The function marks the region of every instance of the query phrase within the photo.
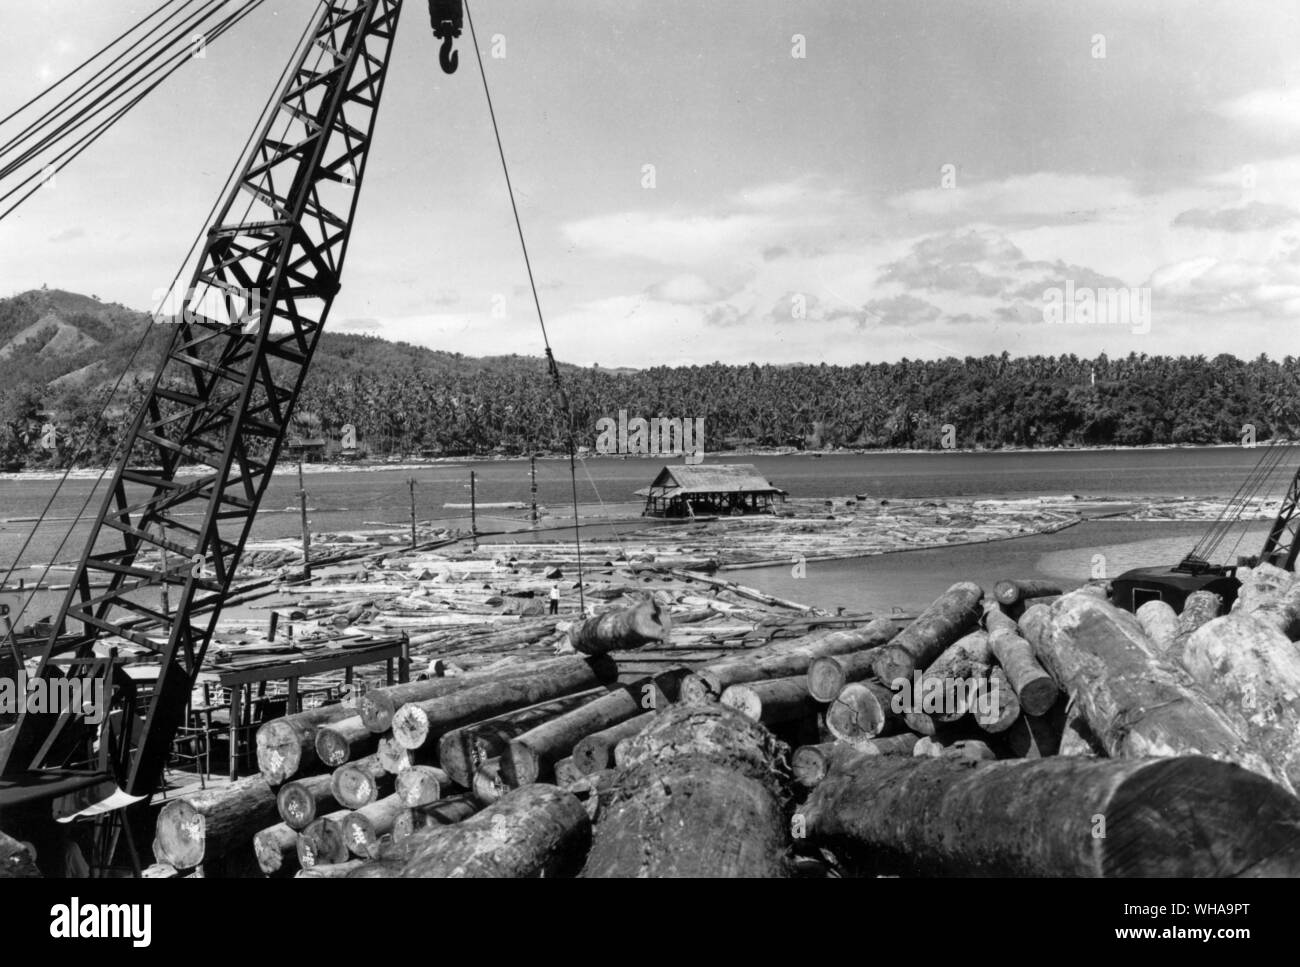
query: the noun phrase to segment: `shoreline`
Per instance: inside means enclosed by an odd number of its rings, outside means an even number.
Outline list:
[[[757,457],[806,457],[810,459],[843,456],[944,456],[959,455],[1094,453],[1187,450],[1210,450],[1243,449],[1239,443],[1212,444],[1158,444],[1135,446],[1023,447],[931,449],[885,448],[832,448],[824,449],[762,448],[705,452],[704,459],[751,459]],[[418,458],[387,461],[375,461],[302,463],[303,474],[364,473],[390,471],[411,471],[429,467],[518,462],[530,460],[528,455],[493,455]],[[0,472],[0,480],[60,480],[65,474],[72,480],[94,479],[102,474],[107,476],[109,467],[75,467],[71,470],[42,469]],[[678,459],[681,455],[647,454],[589,454],[578,454],[579,461],[617,461],[638,460],[653,463]],[[298,464],[291,461],[281,461],[272,472],[272,476],[298,473]],[[177,476],[189,477],[202,475],[208,469],[195,465],[179,467]],[[539,453],[535,459],[547,461],[568,461],[567,453]],[[1257,448],[1298,445],[1300,441],[1260,441]]]

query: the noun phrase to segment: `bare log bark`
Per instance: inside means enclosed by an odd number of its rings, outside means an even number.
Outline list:
[[[415,833],[408,840],[411,855],[402,872],[403,878],[526,877],[560,875],[574,871],[581,863],[591,839],[591,824],[586,812],[575,796],[546,784],[533,784],[513,791],[483,811],[454,825]]]
[[[339,810],[325,816],[319,817],[298,833],[297,850],[299,864],[305,870],[318,865],[332,865],[347,862],[349,855],[342,831],[342,822],[350,814],[350,810]]]
[[[379,854],[381,837],[391,834],[394,822],[400,814],[408,809],[395,793],[378,800],[348,814],[342,821],[342,833],[345,845],[352,855],[365,859],[375,859]]]
[[[412,808],[429,804],[443,798],[443,790],[452,784],[450,777],[444,770],[433,766],[417,765],[397,774],[395,782],[395,793],[405,808]]]
[[[331,774],[331,793],[338,804],[349,809],[358,809],[391,792],[395,782],[395,776],[385,770],[377,755],[371,755],[359,760],[342,765]]]
[[[922,612],[920,616],[891,642],[877,659],[874,665],[877,677],[883,682],[891,683],[900,678],[909,678],[915,670],[924,670],[951,644],[974,626],[982,613],[981,602],[983,591],[978,585],[968,582],[959,582],[951,587]]]
[[[260,775],[240,780],[223,789],[202,791],[166,803],[159,812],[155,829],[154,854],[159,861],[169,863],[179,869],[191,869],[208,860],[224,857],[236,850],[247,855],[253,835],[259,830],[279,821],[276,794]]]
[[[1160,600],[1151,600],[1140,606],[1135,613],[1147,637],[1161,654],[1167,653],[1172,646],[1178,633],[1179,616],[1168,603]]]
[[[1063,590],[1060,586],[1052,582],[1035,579],[997,581],[995,588],[995,595],[998,602],[1006,606],[1014,605],[1026,599],[1063,594]]]
[[[588,690],[614,680],[617,668],[606,658],[584,658],[571,656],[561,663],[525,678],[488,682],[435,699],[403,705],[393,719],[393,734],[405,748],[415,749],[438,739],[447,731],[469,723],[567,695]]]
[[[328,768],[335,768],[345,763],[373,754],[378,746],[379,736],[371,732],[362,721],[358,714],[318,727],[315,738],[316,758]]]
[[[574,625],[570,630],[570,642],[576,651],[589,655],[602,655],[611,651],[638,648],[650,642],[668,642],[671,632],[671,614],[667,608],[652,598],[629,608],[609,611]]]
[[[826,727],[838,740],[855,745],[865,740],[901,731],[904,725],[902,713],[894,710],[894,695],[888,688],[874,681],[864,681],[847,684],[826,709]]]
[[[601,687],[513,711],[454,729],[445,733],[438,742],[438,762],[456,784],[466,789],[470,788],[477,767],[489,759],[498,758],[504,753],[510,741],[540,724],[572,711],[606,694],[608,689]]]
[[[410,808],[397,817],[393,826],[392,836],[394,844],[399,844],[419,830],[436,825],[449,825],[465,819],[479,811],[483,807],[471,793],[464,793],[422,806]],[[389,856],[389,850],[385,849],[382,855]]]
[[[987,681],[986,701],[977,704],[973,717],[982,730],[991,734],[997,734],[1009,730],[1022,711],[1019,699],[1007,678],[1004,669],[995,665],[990,671]]]
[[[1110,757],[1172,756],[1200,754],[1238,763],[1276,782],[1280,776],[1245,740],[1226,714],[1212,705],[1204,691],[1159,658],[1135,617],[1093,597],[1071,593],[1054,605],[1050,630],[1042,642],[1044,665],[1071,695],[1073,701]]]
[[[313,766],[317,761],[315,750],[315,733],[320,726],[347,718],[356,713],[343,705],[330,705],[304,711],[270,721],[260,727],[256,735],[256,748],[259,770],[266,782],[276,786]]]
[[[878,871],[941,876],[1300,876],[1300,801],[1269,781],[1238,767],[1199,756],[1130,760],[1050,758],[970,764],[962,761],[858,756],[837,763],[796,817],[812,843],[874,862]]]
[[[770,727],[799,719],[816,719],[819,705],[808,695],[808,685],[806,675],[753,682],[748,684],[730,686],[722,694],[722,704],[735,708],[750,718]]]
[[[328,773],[287,782],[276,792],[277,807],[281,819],[296,831],[304,828],[320,814],[338,809],[338,804],[333,795],[331,777]]]
[[[285,822],[281,822],[255,833],[253,840],[253,848],[260,870],[269,875],[293,871],[298,868],[297,847],[298,831]]]
[[[1044,715],[1055,703],[1059,695],[1059,689],[1051,677],[1038,663],[1028,642],[1018,634],[1004,629],[990,634],[989,645],[1002,668],[1024,711],[1031,715]]]
[[[646,712],[586,736],[575,745],[573,753],[574,766],[580,774],[587,775],[596,773],[609,768],[614,764],[614,749],[620,741],[633,737],[638,734],[653,720],[656,712]]]
[[[776,767],[786,750],[765,728],[723,705],[679,705],[662,712],[642,733],[628,741],[627,765],[620,769],[611,803],[604,809],[583,875],[587,877],[691,877],[778,877],[790,875],[788,831],[782,806],[786,793]]]
[[[639,682],[624,688],[620,687],[580,707],[544,722],[511,740],[501,758],[501,775],[509,785],[516,787],[526,785],[552,775],[555,762],[571,754],[577,742],[589,735],[632,718],[645,711],[640,700],[641,686],[649,682]]]

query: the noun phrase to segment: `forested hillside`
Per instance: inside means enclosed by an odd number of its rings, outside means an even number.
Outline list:
[[[959,448],[1236,443],[1249,423],[1259,439],[1300,436],[1300,362],[1289,356],[1283,360],[1130,355],[1124,359],[1003,356],[845,366],[713,365],[624,371],[563,367],[579,445],[594,444],[597,420],[625,408],[631,416],[704,417],[708,452],[746,446],[939,448],[948,423]],[[561,449],[565,435],[543,359],[516,356],[475,359],[352,334],[325,333],[300,406],[309,433],[336,437],[346,423],[356,427],[360,446],[372,453],[510,453]],[[134,410],[166,336],[160,326],[111,407],[109,425],[91,435],[111,381],[122,371],[146,320],[142,314],[63,292],[36,292],[0,301],[0,458],[40,466],[65,462],[80,448],[82,464],[107,460],[125,416]],[[52,420],[59,429],[57,450],[41,449],[40,428]]]

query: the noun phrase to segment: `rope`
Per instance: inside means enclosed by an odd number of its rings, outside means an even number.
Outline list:
[[[464,3],[465,18],[470,30],[471,43],[474,48],[513,215],[542,334],[549,373],[556,388],[565,417],[574,515],[574,532],[581,612],[586,614],[580,528],[576,476],[576,447],[574,439],[572,412],[550,344],[516,200],[483,62],[468,1]]]

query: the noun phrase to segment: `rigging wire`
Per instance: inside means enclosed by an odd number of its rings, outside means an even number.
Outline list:
[[[549,373],[556,389],[565,418],[572,490],[572,503],[574,511],[574,532],[578,577],[578,586],[581,610],[584,616],[586,612],[576,475],[576,447],[574,439],[572,410],[561,380],[561,375],[551,348],[511,179],[487,79],[468,0],[464,0],[464,11],[477,61],[511,206],[544,343]]]
[[[190,59],[189,54],[182,54],[168,69],[155,72],[156,80],[109,118],[98,125],[92,133],[83,136],[70,147],[55,157],[53,161],[63,163],[56,165],[52,162],[29,175],[8,192],[0,196],[0,203],[15,195],[23,186],[38,178],[42,180],[0,214],[1,222],[36,193],[47,180],[50,168],[56,174],[65,168],[93,144],[128,112],[143,100]],[[209,43],[221,37],[263,4],[266,0],[252,0],[250,3],[215,27],[208,38]],[[133,86],[137,87],[151,79],[147,77]]]
[[[108,396],[94,424],[94,431],[86,436],[47,501],[39,516],[0,583],[0,587],[5,587],[16,569],[89,441],[98,434],[110,404],[156,325],[159,314],[207,232],[207,228],[246,165],[258,133],[268,124],[291,71],[305,50],[320,18],[319,12],[311,18],[295,46],[293,53],[272,90],[222,187],[167,289]],[[125,438],[125,433],[119,439],[78,512],[36,582],[37,587],[43,582],[89,506],[109,467],[115,464]],[[16,630],[31,601],[29,595],[11,622],[7,637],[11,645],[15,645]],[[245,209],[245,220],[253,203],[251,199]],[[179,329],[174,329],[172,339],[173,344]],[[324,53],[317,55],[317,66]],[[60,629],[55,628],[52,633],[56,636]],[[319,0],[318,9],[326,0]]]

